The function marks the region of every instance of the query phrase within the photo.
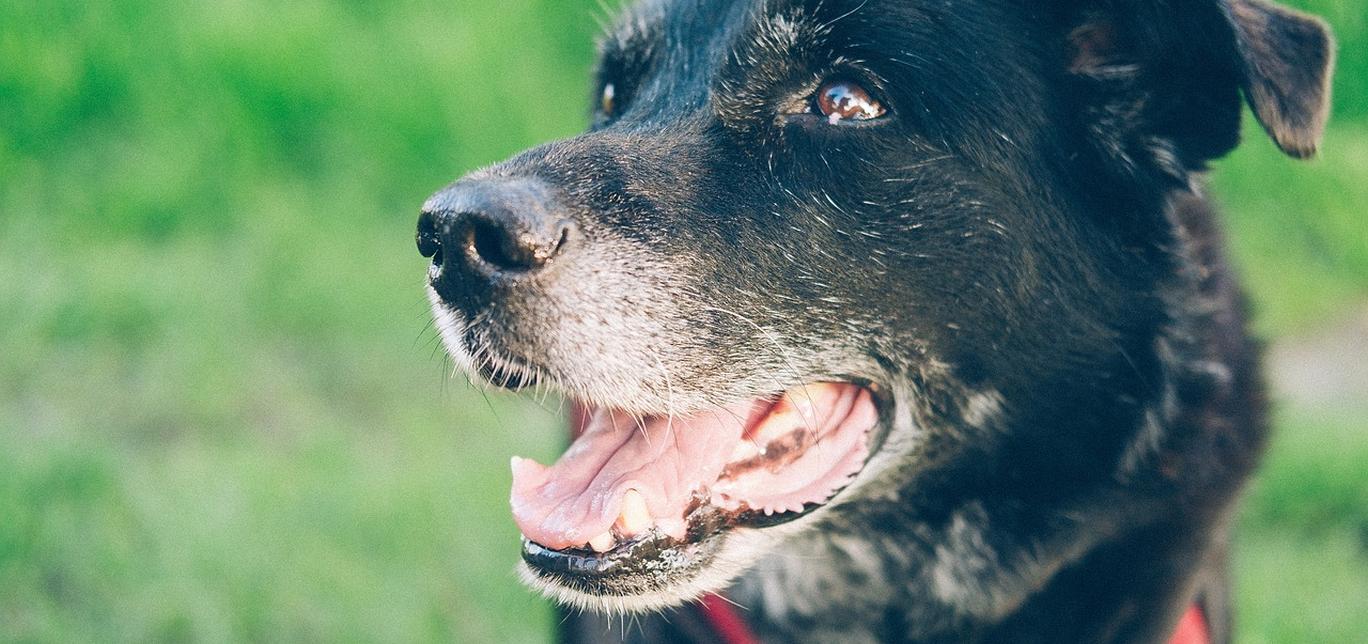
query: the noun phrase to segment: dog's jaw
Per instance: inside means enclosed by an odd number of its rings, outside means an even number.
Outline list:
[[[695,601],[705,595],[724,591],[738,580],[756,574],[755,568],[770,556],[784,558],[782,550],[785,546],[808,535],[818,534],[832,509],[841,501],[833,501],[831,505],[819,509],[788,523],[763,529],[738,528],[718,538],[725,540],[710,557],[708,563],[690,576],[668,580],[668,587],[645,593],[622,596],[587,593],[547,579],[525,563],[518,563],[517,573],[522,582],[549,599],[565,607],[607,616],[624,616],[659,612]],[[745,604],[746,609],[757,608]]]
[[[719,591],[745,572],[771,547],[772,537],[760,530],[740,529],[725,536],[726,542],[704,567],[688,577],[668,580],[668,587],[655,591],[630,595],[608,595],[587,593],[548,579],[524,562],[518,564],[517,573],[522,582],[562,606],[603,615],[618,616],[657,612],[679,606],[707,594]]]
[[[915,419],[915,389],[909,380],[901,379],[889,391],[894,398],[885,405],[877,433],[882,442],[855,479],[827,504],[788,523],[761,529],[738,528],[722,536],[723,542],[704,567],[689,577],[671,581],[670,588],[633,596],[613,596],[586,593],[546,579],[524,563],[518,564],[518,574],[522,581],[546,597],[566,607],[611,616],[657,612],[691,602],[704,595],[736,587],[738,594],[729,598],[739,602],[752,618],[802,612],[780,578],[796,566],[813,578],[824,576],[823,560],[794,555],[788,550],[805,541],[826,542],[829,523],[840,515],[842,506],[873,499],[895,502],[916,467],[918,452],[924,435]],[[862,544],[855,547],[867,562],[878,562],[878,558]],[[877,564],[871,564],[871,573],[877,569]]]
[[[517,574],[525,584],[561,605],[601,614],[636,614],[660,611],[686,603],[707,594],[723,591],[769,556],[782,556],[784,545],[818,530],[833,510],[852,500],[897,489],[885,480],[887,471],[904,468],[919,439],[908,406],[891,398],[881,403],[878,425],[870,431],[870,440],[876,443],[863,468],[844,488],[826,503],[788,522],[762,528],[737,527],[714,537],[717,543],[698,567],[660,580],[660,586],[649,591],[624,595],[591,593],[568,585],[543,574],[524,562],[517,564]],[[439,336],[456,366],[475,381],[484,380],[478,361],[500,360],[497,356],[472,351],[467,345],[467,323],[459,313],[446,305],[430,286],[427,290]],[[544,374],[522,373],[553,387],[559,383],[544,381]],[[889,396],[910,390],[905,380]],[[498,367],[508,369],[517,368],[511,361],[499,361]]]
[[[849,517],[839,513],[850,502],[899,503],[920,467],[926,433],[917,419],[926,412],[919,392],[925,381],[944,381],[950,374],[931,359],[915,378],[890,373],[880,374],[884,398],[875,445],[866,464],[849,485],[826,504],[790,522],[766,528],[737,528],[717,537],[719,543],[700,567],[663,579],[653,590],[625,595],[589,593],[539,573],[525,562],[517,564],[517,574],[526,585],[561,605],[602,615],[632,615],[662,611],[685,604],[707,594],[732,589],[731,596],[751,609],[753,616],[772,616],[781,620],[824,608],[795,600],[790,592],[797,576],[812,578],[823,576],[821,561],[805,557],[795,566],[790,552],[822,552],[837,545],[831,536],[832,520],[849,528]],[[467,323],[429,288],[437,328],[454,362],[474,379],[482,379],[473,354],[466,346]],[[963,424],[956,433],[988,431],[1002,421],[1004,402],[1000,393],[991,389],[976,391],[955,387]],[[842,552],[853,560],[880,561],[875,546],[847,539]]]

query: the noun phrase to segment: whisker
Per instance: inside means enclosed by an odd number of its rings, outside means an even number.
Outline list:
[[[633,412],[629,414],[635,422],[638,430],[641,434],[646,442],[648,449],[654,449],[642,415]]]
[[[666,368],[655,347],[650,347],[651,354],[658,366],[665,381],[667,392],[666,410],[667,412],[666,439],[673,442],[673,424],[675,413],[675,402],[673,386],[669,370]]]
[[[702,309],[730,315],[739,319],[756,329],[774,348],[778,356],[785,364],[790,373],[794,383],[801,386],[806,390],[806,384],[782,344],[766,329],[753,320],[739,313],[718,307],[706,306]],[[808,430],[814,440],[817,440],[815,428],[809,427]],[[811,403],[811,395],[807,396]]]
[[[858,5],[844,14],[821,25],[818,29],[823,31],[828,30],[837,23],[853,15],[863,9],[868,4],[869,0],[864,0]]]

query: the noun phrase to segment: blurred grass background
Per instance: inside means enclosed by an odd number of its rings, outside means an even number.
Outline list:
[[[540,641],[550,632],[550,613],[512,578],[518,540],[505,506],[511,453],[553,458],[560,438],[551,415],[522,400],[472,389],[439,356],[420,293],[425,263],[413,248],[413,222],[422,199],[460,173],[584,126],[596,9],[593,0],[221,2],[0,2],[0,641]],[[1229,208],[1232,243],[1259,306],[1259,329],[1316,373],[1316,339],[1348,328],[1347,355],[1368,355],[1358,329],[1368,308],[1368,13],[1354,0],[1300,0],[1333,23],[1343,43],[1334,121],[1320,161],[1299,165],[1280,157],[1251,124],[1246,147],[1217,168],[1215,190]],[[1368,642],[1368,391],[1338,390],[1333,369],[1325,395],[1283,397],[1274,450],[1243,511],[1236,555],[1242,642]]]

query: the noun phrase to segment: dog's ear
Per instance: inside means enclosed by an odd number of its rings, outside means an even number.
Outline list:
[[[1160,0],[1065,0],[1061,16],[1065,28],[1068,72],[1085,81],[1080,94],[1088,124],[1109,152],[1123,156],[1130,166],[1138,153],[1147,153],[1173,174],[1227,153],[1238,144],[1241,94],[1279,147],[1294,158],[1313,156],[1327,121],[1334,52],[1333,41],[1323,21],[1259,0],[1190,0],[1179,4]]]
[[[1235,28],[1237,48],[1244,65],[1245,94],[1255,114],[1282,150],[1294,157],[1305,158],[1315,153],[1329,115],[1330,99],[1330,82],[1334,61],[1334,45],[1328,27],[1319,19],[1259,0],[1230,0],[1229,13]]]

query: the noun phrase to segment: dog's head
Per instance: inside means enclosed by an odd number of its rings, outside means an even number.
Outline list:
[[[1150,333],[1167,315],[1154,286],[1172,272],[1173,227],[1165,217],[1164,200],[1193,187],[1192,174],[1237,144],[1243,96],[1277,144],[1294,157],[1312,154],[1325,120],[1331,44],[1320,23],[1257,0],[1050,0],[1041,2],[876,0],[646,0],[628,12],[603,42],[591,129],[581,136],[544,145],[462,179],[428,200],[419,222],[418,247],[431,259],[429,294],[447,349],[472,372],[510,389],[545,383],[574,401],[579,438],[553,467],[514,460],[513,513],[524,534],[525,576],[564,601],[601,609],[660,608],[720,587],[759,557],[871,494],[898,494],[920,473],[952,460],[982,469],[1052,467],[1078,478],[1115,455],[1115,441],[1094,431],[1103,422],[1128,432],[1146,402],[1131,396],[1152,373]]]

